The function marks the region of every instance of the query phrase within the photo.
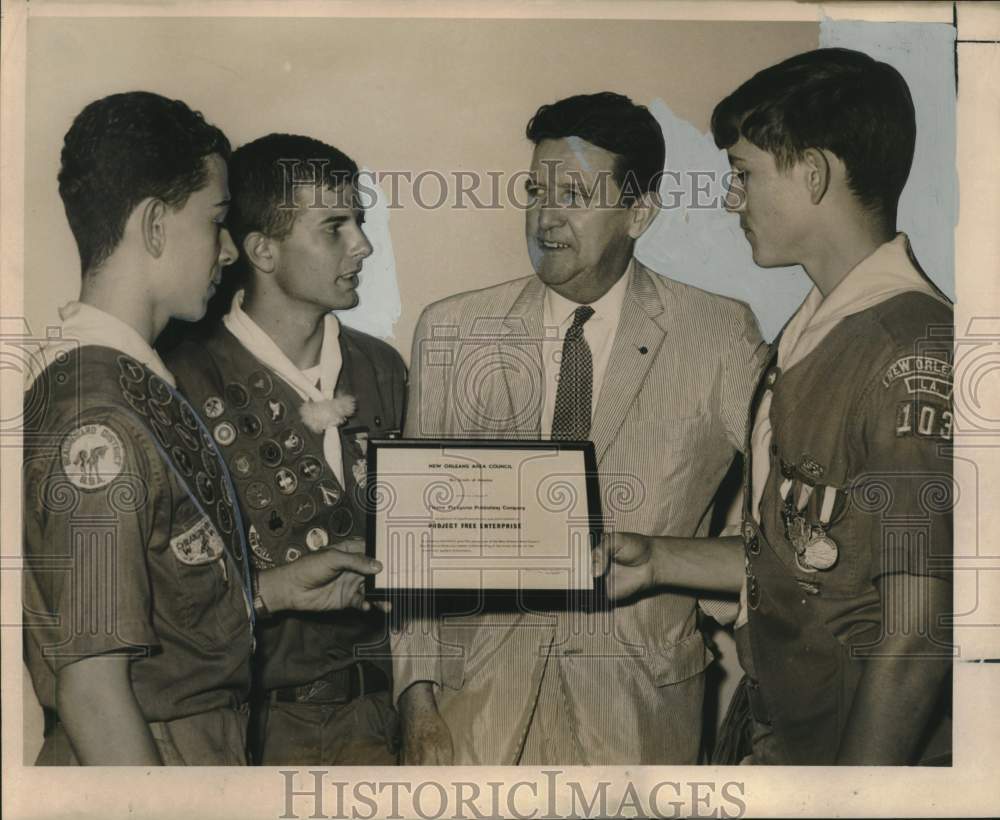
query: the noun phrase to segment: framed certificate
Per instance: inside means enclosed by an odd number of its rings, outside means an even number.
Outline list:
[[[367,505],[367,553],[383,564],[383,571],[366,582],[369,596],[414,595],[512,599],[541,597],[594,602],[604,598],[599,579],[592,578],[591,547],[601,530],[600,498],[594,451],[590,442],[397,439],[370,441],[368,452]]]

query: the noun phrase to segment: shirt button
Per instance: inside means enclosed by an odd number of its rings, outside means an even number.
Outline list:
[[[750,576],[748,583],[748,604],[751,610],[755,610],[759,606],[760,600],[760,590],[758,582],[755,576]]]
[[[376,415],[374,418],[374,423],[377,427],[382,425],[382,421],[380,416]]]

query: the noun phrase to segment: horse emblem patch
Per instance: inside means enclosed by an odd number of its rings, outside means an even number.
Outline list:
[[[78,427],[66,435],[61,446],[61,459],[63,471],[72,484],[79,488],[89,490],[98,489],[108,485],[121,474],[124,464],[125,450],[121,437],[108,426],[101,424],[89,424]]]

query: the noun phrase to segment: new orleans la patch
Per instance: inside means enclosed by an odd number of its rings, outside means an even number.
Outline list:
[[[89,424],[78,427],[66,435],[61,446],[61,460],[63,470],[70,482],[81,489],[90,490],[105,487],[121,474],[124,464],[125,450],[121,437],[108,426],[101,424]]]
[[[182,533],[171,538],[170,543],[171,548],[176,558],[183,563],[191,566],[209,563],[222,557],[224,550],[224,543],[208,518],[204,517]]]
[[[882,382],[885,388],[902,379],[910,395],[926,395],[947,401],[952,397],[953,383],[953,368],[951,364],[938,358],[927,356],[905,356],[898,359],[890,365],[883,377]]]

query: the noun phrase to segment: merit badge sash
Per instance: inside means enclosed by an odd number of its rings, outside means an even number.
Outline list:
[[[153,434],[159,450],[176,473],[201,512],[209,518],[222,540],[222,545],[240,568],[242,584],[249,604],[252,600],[250,576],[243,525],[229,473],[210,432],[187,401],[164,381],[137,361],[123,354],[118,354],[119,386],[122,397],[140,423]]]
[[[239,378],[243,356],[237,361],[232,362],[234,372],[221,390],[204,397],[200,408],[214,439],[229,466],[247,522],[251,560],[259,570],[295,561],[306,553],[333,545],[335,541],[359,532],[363,522],[359,499],[353,498],[364,484],[357,461],[365,462],[360,437],[342,435],[346,488],[341,484],[323,456],[323,435],[309,429],[300,416],[303,400],[294,389],[255,360],[248,361],[250,374]]]

